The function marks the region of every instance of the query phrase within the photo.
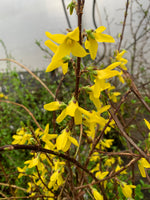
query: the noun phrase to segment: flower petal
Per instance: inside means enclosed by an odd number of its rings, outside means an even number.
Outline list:
[[[94,35],[96,40],[99,42],[103,42],[114,43],[115,41],[113,37],[109,35],[105,34],[101,34],[100,32],[100,34],[96,33]]]
[[[68,138],[70,141],[72,143],[76,146],[78,147],[79,145],[76,139],[70,136]]]
[[[71,48],[71,52],[74,56],[79,57],[84,57],[88,54],[87,53],[84,49],[78,42],[74,42]]]
[[[64,75],[67,73],[68,69],[68,63],[63,63],[62,66],[62,70]]]
[[[56,122],[59,123],[67,116],[66,109],[64,109],[58,117],[57,116]]]
[[[141,176],[145,178],[146,176],[145,170],[142,164],[142,162],[141,164],[139,160],[138,165],[138,167],[140,171],[141,175]]]
[[[106,30],[106,27],[102,26],[98,27],[95,31],[97,32],[95,33],[101,33]]]
[[[98,48],[98,44],[95,39],[89,38],[87,38],[89,39],[85,41],[85,47],[87,50],[88,48],[92,59],[94,60],[96,56]]]
[[[60,106],[60,103],[57,101],[53,102],[52,102],[44,105],[44,109],[50,111],[52,111],[59,110]]]
[[[103,196],[94,188],[92,188],[92,192],[95,199],[96,200],[103,200]]]
[[[46,42],[44,43],[47,47],[51,49],[51,51],[53,51],[55,53],[58,47],[57,45],[50,40],[46,40],[48,41],[44,41]]]
[[[76,28],[71,32],[68,33],[67,36],[68,37],[73,40],[78,41],[79,41],[79,27]]]
[[[60,44],[58,48],[57,47],[57,51],[56,51],[54,56],[53,57],[54,60],[59,60],[67,55],[70,55],[71,49],[69,43],[68,45],[66,40],[64,43]]]
[[[67,115],[71,115],[69,116],[74,117],[76,109],[78,108],[78,102],[74,100],[71,100],[69,104],[66,109],[67,109]]]
[[[56,145],[58,150],[63,150],[65,147],[67,143],[68,139],[66,132],[63,131],[57,138],[56,141]]]
[[[145,123],[147,126],[150,131],[150,123],[145,119],[144,118]]]
[[[50,72],[63,65],[63,61],[61,60],[53,60],[53,58],[50,64],[49,64],[46,70],[46,72]]]
[[[66,35],[60,34],[52,34],[48,32],[45,32],[46,36],[55,42],[59,44],[62,44],[64,41],[66,37]]]
[[[80,111],[78,110],[80,109],[76,109],[75,111],[74,120],[76,125],[82,124],[82,115]]]

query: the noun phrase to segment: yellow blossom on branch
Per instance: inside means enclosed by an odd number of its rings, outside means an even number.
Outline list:
[[[98,171],[95,175],[97,179],[98,178],[100,180],[106,177],[109,172],[108,171],[104,172],[99,171],[99,173]]]
[[[70,130],[67,128],[63,130],[61,134],[57,137],[56,144],[58,150],[62,150],[64,152],[68,151],[71,145],[72,142],[75,146],[79,146],[79,145],[76,139],[70,136],[71,134]]]
[[[66,55],[65,57],[61,58],[61,57],[57,59],[56,60],[54,56],[51,61],[51,62],[48,66],[46,70],[46,72],[50,72],[61,66],[62,68],[63,74],[66,74],[68,70],[68,63],[70,59],[70,57]],[[57,52],[58,46],[50,40],[47,40],[45,43],[45,45],[49,47],[55,54],[56,50]]]
[[[103,200],[103,196],[94,188],[92,188],[92,192],[95,199],[96,200]]]
[[[150,123],[145,119],[144,118],[145,123],[149,130],[150,130]]]
[[[62,173],[57,170],[57,171],[53,173],[50,179],[50,181],[48,185],[49,188],[52,188],[53,187],[55,191],[56,188],[56,191],[58,187],[64,183],[64,181],[62,177]]]
[[[30,139],[32,138],[32,134],[25,128],[23,127],[17,130],[16,135],[14,135],[12,136],[14,140],[12,143],[13,144],[21,144],[19,145],[24,144],[27,142],[29,144],[31,144],[31,140]]]
[[[143,178],[144,177],[145,178],[146,177],[145,168],[150,168],[150,164],[145,158],[141,158],[138,162],[138,167]]]
[[[70,53],[77,57],[83,57],[87,55],[86,51],[84,49],[79,43],[79,29],[78,27],[71,32],[67,33],[67,35],[61,34],[52,34],[48,32],[46,32],[46,36],[51,40],[59,44],[60,44],[57,49],[56,48],[55,55],[53,57],[53,61],[58,60],[59,60],[67,55],[70,55]],[[52,49],[50,48],[54,49],[54,48],[51,43],[49,43],[49,48]]]
[[[118,164],[115,170],[115,172],[116,172],[122,169],[124,167],[120,167]],[[126,170],[124,170],[119,174],[127,174]]]
[[[44,109],[48,110],[49,111],[59,110],[60,109],[66,107],[57,118],[56,121],[58,123],[62,122],[65,118],[65,117],[69,115],[69,116],[74,117],[75,124],[77,125],[82,123],[82,113],[87,115],[91,114],[89,112],[84,109],[80,107],[79,107],[78,103],[75,99],[74,96],[70,101],[68,105],[66,105],[63,103],[59,103],[58,101],[52,102],[48,104],[46,104],[44,105]]]
[[[36,154],[38,155],[34,158],[33,158],[30,160],[25,161],[24,164],[28,164],[28,168],[32,168],[36,166],[40,169],[42,169],[42,163],[40,161],[40,157],[39,159],[40,155]]]
[[[42,138],[41,137],[42,141],[46,142],[45,143],[47,148],[52,150],[56,147],[55,146],[50,140],[55,139],[57,136],[57,134],[51,134],[47,133],[49,132],[49,124],[47,124],[44,131]]]
[[[111,147],[114,140],[115,139],[104,139],[100,141],[100,145],[101,144],[103,148],[110,148]]]
[[[87,40],[85,42],[85,48],[89,50],[90,54],[92,59],[95,59],[97,53],[98,47],[98,42],[103,42],[114,43],[115,41],[113,37],[109,35],[104,34],[102,33],[106,28],[103,26],[98,27],[95,31],[91,30],[89,30],[85,31],[87,32]]]
[[[101,108],[102,104],[98,96],[98,98],[95,98],[94,93],[94,85],[90,87],[88,86],[82,88],[86,90],[85,91],[89,94],[89,98],[93,103],[97,109],[98,110]]]
[[[132,188],[136,188],[136,186],[134,185],[128,185],[124,182],[121,182],[120,184],[122,191],[123,195],[127,198],[132,198]]]
[[[44,109],[49,111],[53,111],[58,110],[60,109],[62,105],[59,101],[54,101],[56,102],[52,102],[44,105]],[[63,105],[64,105],[64,104],[63,103]]]
[[[126,52],[124,49],[123,51],[119,53],[117,50],[117,54],[116,57],[115,57],[117,61],[121,62],[120,66],[123,70],[127,70],[127,67],[125,65],[127,64],[128,60],[124,58],[121,57],[125,54],[123,53],[127,53]]]
[[[53,169],[54,171],[50,178],[50,180],[48,184],[48,187],[51,188],[53,187],[54,190],[57,190],[59,186],[61,186],[64,182],[63,178],[62,177],[62,173],[64,173],[64,168],[65,162],[61,162],[58,160],[54,160],[54,164]]]
[[[111,91],[115,89],[115,86],[111,86],[108,90],[108,95],[111,100],[116,103],[117,101],[117,96],[121,95],[121,93],[119,92],[113,92]]]
[[[121,64],[119,63],[121,62],[116,62],[101,70],[96,70],[95,73],[95,85],[94,83],[93,93],[95,98],[99,98],[100,94],[102,91],[107,89],[111,87],[110,83],[107,83],[106,80],[107,79],[111,78],[120,74],[120,72],[116,70],[112,70]]]
[[[107,158],[105,161],[104,166],[106,166],[111,167],[115,162],[115,158],[113,157],[109,157],[111,158]]]

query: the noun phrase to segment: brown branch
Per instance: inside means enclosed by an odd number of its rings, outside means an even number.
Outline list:
[[[140,153],[140,155],[148,160],[149,163],[150,161],[150,159],[148,155],[146,155],[146,154],[142,149],[138,147],[136,143],[130,138],[124,130],[124,129],[118,118],[114,113],[113,111],[109,110],[110,113],[114,120],[122,135],[136,150]]]
[[[10,187],[21,190],[25,192],[27,192],[27,190],[23,188],[18,186],[5,183],[0,183],[1,186],[5,186]]]
[[[144,100],[142,96],[136,86],[131,76],[128,71],[123,70],[124,76],[126,80],[127,83],[129,83],[129,86],[131,90],[136,96],[144,106],[147,110],[149,112],[150,112],[150,108],[146,102]]]
[[[43,180],[41,176],[37,166],[36,167],[37,173],[39,178],[45,187],[45,189],[46,187],[48,191],[51,191]]]
[[[71,157],[65,154],[59,153],[60,152],[55,152],[51,150],[47,149],[34,145],[20,145],[16,144],[14,145],[9,145],[1,146],[0,148],[0,152],[7,150],[9,151],[10,150],[22,150],[20,149],[27,150],[32,150],[36,152],[42,152],[54,155],[64,159],[72,163],[84,171],[89,175],[95,180],[98,180],[88,169],[81,165],[78,161]]]
[[[120,173],[128,168],[135,163],[141,158],[139,157],[135,159],[133,159],[126,165],[116,172],[112,173],[110,173],[110,175],[100,180],[95,182],[94,180],[92,183],[86,185],[82,185],[78,187],[74,188],[77,190],[92,186],[93,185],[100,183],[107,180],[111,179],[120,174]]]
[[[140,155],[134,153],[124,152],[105,152],[98,149],[97,149],[93,151],[95,152],[99,152],[101,154],[109,156],[128,156],[141,157]]]
[[[76,78],[75,93],[75,99],[78,100],[79,92],[79,88],[80,74],[80,70],[81,58],[79,57],[77,57],[77,61],[76,74]],[[78,0],[78,4],[77,11],[78,19],[79,35],[79,43],[82,44],[81,34],[82,22],[82,14],[83,6],[81,2],[81,0]]]
[[[125,11],[123,24],[122,31],[120,38],[119,46],[118,47],[118,52],[120,50],[121,44],[122,42],[125,29],[126,21],[128,13],[129,1],[130,0],[127,0],[126,5],[126,10]]]

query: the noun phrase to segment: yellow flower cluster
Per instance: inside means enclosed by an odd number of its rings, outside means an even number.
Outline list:
[[[30,144],[41,145],[43,148],[51,150],[58,153],[65,153],[70,150],[71,145],[80,148],[80,139],[76,138],[72,130],[69,126],[68,119],[73,118],[74,125],[83,125],[84,133],[89,140],[93,143],[96,137],[103,129],[108,121],[110,105],[107,105],[101,100],[102,92],[107,91],[108,96],[113,102],[117,102],[117,97],[121,94],[118,92],[112,92],[115,88],[108,80],[114,77],[119,77],[120,82],[124,83],[122,76],[122,72],[115,68],[121,67],[122,69],[126,69],[127,60],[121,57],[124,55],[125,51],[119,53],[118,51],[114,62],[103,69],[91,70],[92,81],[90,86],[86,86],[82,88],[88,93],[90,101],[94,104],[95,109],[89,111],[81,107],[75,96],[71,97],[70,101],[66,104],[57,100],[44,105],[44,109],[50,111],[56,111],[59,113],[56,119],[57,124],[62,123],[66,118],[67,125],[64,122],[60,132],[56,134],[49,133],[49,124],[47,124],[44,131],[38,129],[34,131],[24,127],[18,129],[16,135],[14,135],[12,144]],[[45,45],[51,49],[54,54],[49,65],[48,66],[46,71],[49,72],[61,66],[64,75],[68,72],[68,63],[71,61],[70,54],[77,57],[84,57],[89,54],[93,60],[96,58],[98,47],[98,42],[107,42],[112,43],[116,41],[112,38],[114,37],[102,33],[106,28],[102,26],[94,30],[87,30],[86,33],[85,47],[89,53],[86,52],[79,42],[79,29],[78,27],[65,35],[61,34],[52,34],[46,31],[46,36],[50,39],[45,42]],[[27,192],[29,192],[31,197],[35,196],[37,187],[41,188],[45,195],[49,196],[50,200],[54,199],[54,192],[58,190],[65,182],[64,175],[66,163],[55,156],[50,154],[36,153],[32,153],[32,158],[24,162],[24,168],[18,168],[19,175],[18,177],[26,176],[28,168],[34,171],[28,176],[32,179],[32,183],[29,181]],[[121,169],[122,160],[119,158],[109,157],[105,156],[104,161],[103,170],[100,161],[100,153],[94,151],[90,158],[90,163],[94,163],[91,168],[91,173],[95,173],[95,177],[99,180],[104,179],[109,173],[109,168],[117,162],[119,162],[115,170],[116,172]],[[112,147],[114,139],[106,139],[104,135],[95,148],[99,151],[107,151],[107,149]],[[129,197],[133,194],[131,188],[135,187],[122,182],[120,186],[125,197]],[[103,197],[99,191],[93,187],[91,187],[92,194],[96,200],[103,200]],[[149,166],[143,158],[139,162],[139,168],[143,176],[145,176],[143,167],[147,168]],[[107,134],[114,125],[113,119],[109,124],[104,133]],[[107,180],[104,183],[104,188],[106,188]],[[90,151],[92,148],[92,143],[89,147]],[[44,167],[48,165],[50,167]],[[124,170],[122,173],[126,173]]]

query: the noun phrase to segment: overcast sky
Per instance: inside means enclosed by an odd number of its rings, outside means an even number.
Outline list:
[[[48,31],[52,33],[61,33],[65,31],[68,27],[63,8],[61,0],[0,0],[0,40],[3,40],[7,48],[8,53],[10,53],[17,61],[21,62],[32,69],[46,69],[47,65],[50,61],[43,59],[43,52],[35,45],[35,40],[42,40],[42,44],[44,45],[44,41],[47,39],[45,35],[45,31]],[[125,0],[98,0],[97,7],[100,14],[96,13],[97,19],[97,26],[102,25],[106,26],[105,16],[104,12],[104,8],[106,8],[110,19],[114,17],[112,32],[113,36],[120,32],[122,26],[118,27],[117,31],[115,27],[117,23],[119,24],[123,19],[124,11],[117,9],[125,8]],[[85,6],[83,18],[83,25],[87,28],[94,28],[92,18],[92,4],[93,0],[85,0]],[[75,13],[70,19],[71,24],[75,29],[77,20]],[[5,53],[0,43],[0,58],[5,58]],[[0,63],[0,72],[5,68],[5,63]],[[65,0],[66,6],[71,0]]]

